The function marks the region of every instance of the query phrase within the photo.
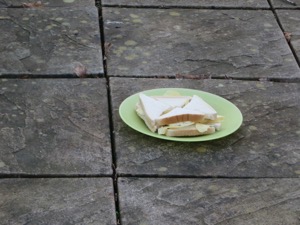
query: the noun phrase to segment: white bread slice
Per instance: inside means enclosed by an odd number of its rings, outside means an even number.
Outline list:
[[[191,97],[189,96],[153,96],[151,97],[155,99],[168,105],[173,108],[179,107],[181,108],[185,106],[191,99]]]
[[[194,110],[187,109],[183,108],[174,108],[174,109],[167,113],[161,116],[156,119],[156,123],[158,127],[165,125],[169,125],[170,124],[184,122],[188,121],[193,122],[200,122],[204,121],[204,119],[205,115]]]
[[[157,128],[155,120],[166,111],[170,110],[170,106],[145,95],[146,94],[141,93],[139,96],[139,101],[136,107],[136,111],[138,115],[142,118],[148,127],[152,132],[156,132]]]
[[[194,94],[190,102],[185,106],[184,107],[185,109],[194,110],[199,112],[205,115],[205,119],[214,120],[218,119],[217,118],[217,112],[207,103],[200,97]]]
[[[212,126],[208,126],[206,130],[204,131],[199,131],[196,126],[196,124],[193,124],[193,125],[181,127],[181,128],[172,129],[172,128],[166,130],[165,135],[168,136],[174,136],[172,137],[181,136],[197,136],[210,134],[215,133],[215,128]]]

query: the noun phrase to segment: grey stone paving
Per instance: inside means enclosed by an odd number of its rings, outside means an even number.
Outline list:
[[[298,225],[300,214],[300,179],[250,179],[244,180],[234,179],[230,180],[226,179],[207,179],[203,180],[195,179],[153,179],[120,178],[119,183],[120,198],[122,221],[122,225],[137,224],[157,225],[158,224],[171,225],[175,224],[188,225],[252,225],[254,224],[267,225],[275,224],[280,225]]]
[[[1,79],[0,85],[0,174],[19,174],[42,175],[52,174],[61,175],[91,174],[96,175],[111,174],[111,157],[110,136],[108,116],[108,110],[105,79],[72,79],[74,80],[60,79],[27,80],[11,79],[9,80]]]
[[[171,7],[169,6],[184,7],[188,7],[186,6],[193,7],[243,7],[241,8],[249,7],[258,8],[256,7],[263,8],[268,8],[270,7],[267,0],[248,0],[244,1],[240,0],[208,0],[210,1],[204,0],[171,0],[173,1],[167,0],[146,0],[148,1],[142,0],[103,0],[102,2],[103,6],[156,6],[163,7],[161,6]]]
[[[271,4],[275,7],[273,8],[300,8],[300,0],[290,0],[291,3],[289,3],[289,1],[285,0],[270,0]],[[294,4],[290,4],[292,3],[296,3]]]
[[[10,225],[25,224],[45,224],[166,225],[170,224],[205,225],[299,225],[300,219],[300,121],[298,117],[300,110],[300,68],[289,46],[299,55],[299,0],[294,0],[296,7],[283,0],[185,0],[150,0],[146,1],[136,0],[42,0],[41,5],[36,1],[0,0],[0,202],[0,224]],[[228,137],[208,142],[171,142],[147,136],[133,130],[121,121],[118,110],[122,101],[129,96],[143,90],[164,87],[191,88],[210,92],[222,96],[237,105],[243,113],[244,120],[240,129]],[[28,6],[35,3],[37,8],[24,8],[24,3]],[[105,46],[104,53],[104,63],[101,46]]]
[[[289,79],[300,78],[300,70],[278,25],[272,12],[268,11],[238,10],[219,10],[215,11],[207,10],[175,9],[146,9],[104,8],[104,25],[106,41],[112,45],[107,51],[107,75],[130,76],[174,76],[178,74],[184,74],[201,76],[222,77],[227,76],[237,78],[276,78]]]
[[[72,8],[15,9],[0,9],[0,28],[1,32],[0,41],[0,75],[15,76],[33,75],[42,76],[76,76],[74,71],[78,66],[86,68],[86,73],[95,76],[103,73],[102,56],[101,50],[98,17],[98,13],[95,7],[84,7],[80,9]]]
[[[95,6],[95,0],[45,0],[39,1],[42,3],[40,4],[39,5],[38,1],[33,1],[27,0],[29,1],[11,0],[0,0],[0,7],[22,7],[24,3],[25,5],[27,4],[35,6],[40,7],[69,7],[74,6],[78,7],[87,6]],[[38,3],[36,4],[34,5],[34,3]]]
[[[300,25],[299,27],[300,21],[300,11],[298,10],[277,10],[276,12],[282,25],[284,30],[290,37],[290,41],[298,57],[299,60],[300,58]],[[299,4],[300,6],[300,1]]]
[[[118,173],[134,175],[153,175],[208,176],[247,177],[300,177],[300,132],[299,128],[300,120],[294,117],[300,113],[300,84],[282,83],[221,80],[177,80],[141,78],[111,78],[110,82],[112,94],[115,142],[115,146],[117,157]],[[222,96],[237,105],[244,117],[243,126],[235,133],[228,137],[210,142],[188,143],[180,143],[161,140],[143,135],[125,125],[118,115],[118,107],[125,98],[140,91],[165,87],[181,87],[207,91]]]
[[[0,205],[1,209],[0,218],[0,224],[10,225],[21,224],[94,224],[116,225],[112,181],[110,178],[73,178],[69,179],[65,178],[37,179],[0,179]]]

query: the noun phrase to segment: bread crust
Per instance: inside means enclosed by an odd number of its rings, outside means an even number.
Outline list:
[[[156,123],[158,127],[175,123],[190,121],[191,122],[200,123],[204,121],[205,119],[205,115],[198,114],[194,114],[188,113],[190,114],[184,114],[171,116],[166,118],[161,118],[156,120]]]
[[[180,99],[191,100],[192,97],[190,96],[166,96],[163,95],[159,96],[150,96],[153,98],[157,100],[162,99]]]
[[[145,114],[140,102],[138,102],[136,106],[136,112],[139,117],[144,121],[146,125],[149,129],[150,130],[155,133],[157,129],[157,127]]]

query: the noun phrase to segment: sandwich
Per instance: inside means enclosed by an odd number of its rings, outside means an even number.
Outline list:
[[[223,116],[218,115],[214,108],[212,107],[200,97],[196,95],[190,96],[148,96],[140,92],[139,96],[139,100],[136,106],[136,114],[144,121],[146,125],[152,132],[156,132],[161,135],[172,136],[195,136],[211,134],[221,129],[221,121],[224,119]]]

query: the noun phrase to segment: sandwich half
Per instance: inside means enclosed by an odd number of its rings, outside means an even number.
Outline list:
[[[158,128],[155,121],[159,116],[166,112],[170,110],[171,108],[170,106],[164,103],[145,95],[146,94],[141,93],[139,96],[139,101],[136,107],[136,111],[138,115],[142,118],[147,126],[152,132],[156,132]]]
[[[217,113],[213,107],[212,107],[207,103],[200,97],[196,95],[194,95],[189,103],[183,107],[186,109],[194,110],[205,115],[205,119],[212,120],[218,119],[217,118]]]

